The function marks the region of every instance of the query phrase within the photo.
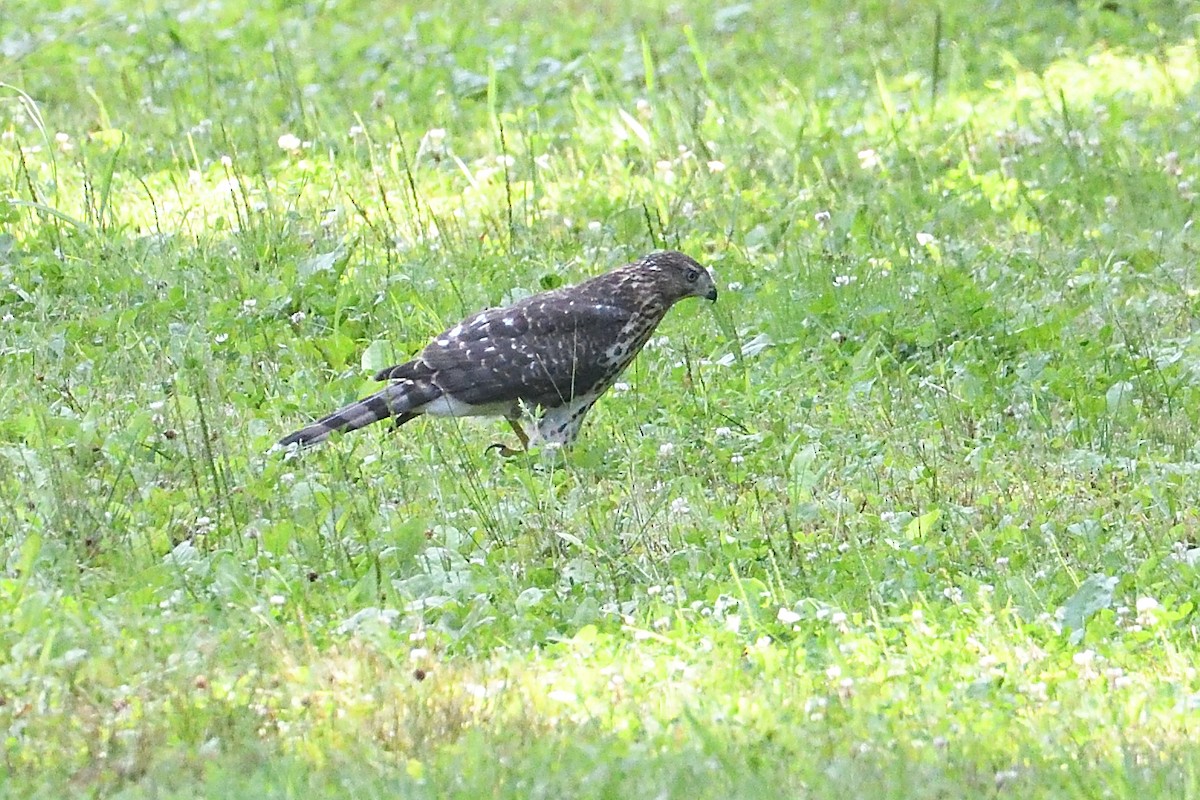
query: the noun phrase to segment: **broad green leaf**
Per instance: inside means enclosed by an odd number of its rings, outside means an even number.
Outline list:
[[[1101,574],[1093,574],[1082,583],[1074,594],[1061,608],[1061,616],[1063,624],[1071,633],[1070,639],[1073,644],[1082,640],[1086,624],[1089,618],[1099,611],[1112,605],[1114,590],[1118,582],[1118,578]]]

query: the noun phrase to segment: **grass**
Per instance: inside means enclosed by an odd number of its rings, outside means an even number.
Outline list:
[[[837,4],[441,3],[419,11],[382,2],[232,5],[92,0],[7,7],[0,37],[0,772],[5,796],[197,797],[1200,797],[1197,654],[1200,284],[1195,227],[1200,66],[1196,16],[1186,3]],[[570,451],[502,462],[483,453],[505,426],[442,419],[342,438],[300,458],[267,453],[280,434],[368,389],[372,368],[405,356],[462,315],[520,294],[577,280],[661,246],[679,247],[712,266],[723,292],[717,307],[679,306]]]

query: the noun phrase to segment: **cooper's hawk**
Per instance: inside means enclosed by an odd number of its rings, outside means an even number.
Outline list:
[[[350,431],[393,417],[399,426],[423,414],[434,416],[500,416],[506,418],[526,449],[531,442],[519,421],[525,412],[539,412],[534,442],[567,445],[576,437],[585,415],[639,352],[672,305],[689,296],[715,301],[718,292],[709,273],[697,261],[677,251],[657,252],[579,284],[533,295],[503,308],[485,309],[436,337],[414,360],[379,371],[375,379],[391,381],[383,390],[347,406],[280,440],[280,445],[310,445],[324,440],[334,431]]]

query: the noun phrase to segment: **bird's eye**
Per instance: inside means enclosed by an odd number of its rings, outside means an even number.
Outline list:
[[[699,274],[698,270],[692,269],[688,269],[685,276],[688,283],[694,283],[698,280]]]

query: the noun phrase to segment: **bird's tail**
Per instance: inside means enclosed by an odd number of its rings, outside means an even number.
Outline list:
[[[405,379],[392,384],[374,394],[350,404],[307,426],[282,438],[278,444],[285,447],[292,444],[307,446],[324,441],[335,431],[352,431],[395,416],[398,426],[421,414],[420,408],[442,393],[430,383]]]

